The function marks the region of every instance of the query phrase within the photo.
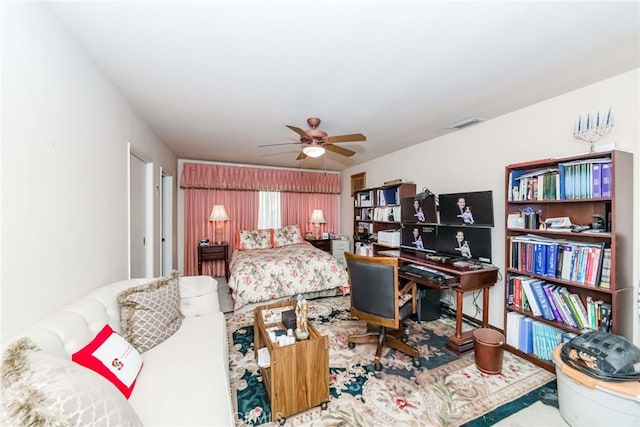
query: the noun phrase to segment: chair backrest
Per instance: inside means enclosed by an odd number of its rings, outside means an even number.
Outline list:
[[[351,295],[351,312],[353,316],[368,322],[388,327],[397,328],[400,322],[399,316],[398,299],[399,295],[398,286],[398,258],[386,257],[371,257],[345,252],[350,283]]]

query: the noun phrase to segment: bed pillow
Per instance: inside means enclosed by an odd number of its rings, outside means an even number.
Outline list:
[[[237,230],[237,243],[236,248],[241,250],[254,249],[266,249],[271,248],[271,235],[272,229],[259,229],[255,230]]]
[[[280,247],[295,244],[304,243],[300,230],[299,225],[295,224],[273,230],[273,236],[272,247]]]
[[[123,337],[141,353],[143,353],[161,343],[172,335],[180,328],[183,318],[180,309],[179,272],[173,271],[170,275],[147,284],[127,289],[118,294],[117,301],[121,308],[121,322]]]
[[[141,354],[107,324],[92,341],[83,348],[72,355],[72,360],[81,365],[96,372],[114,384],[128,400],[135,385],[136,379],[142,368],[143,363]]]
[[[23,338],[9,346],[3,354],[2,369],[2,415],[0,421],[0,425],[45,426],[142,426],[141,422],[126,399],[113,385],[96,373],[69,360],[41,351],[29,338]]]

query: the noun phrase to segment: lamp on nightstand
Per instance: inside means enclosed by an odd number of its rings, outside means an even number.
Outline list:
[[[318,239],[320,238],[319,230],[320,228],[320,224],[326,223],[326,221],[323,215],[323,211],[319,209],[315,209],[312,213],[310,220],[311,223],[315,224],[315,238]]]
[[[216,230],[215,234],[216,244],[220,244],[223,243],[223,226],[222,222],[230,220],[223,205],[215,205],[212,210],[211,214],[208,221],[215,221],[216,225]]]

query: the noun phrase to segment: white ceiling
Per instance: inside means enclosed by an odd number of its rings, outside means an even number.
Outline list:
[[[473,115],[487,120],[640,66],[639,1],[599,2],[407,1],[221,0],[217,1],[94,1],[46,2],[48,7],[133,105],[161,139],[180,158],[334,170],[340,170],[405,147],[456,131],[445,128],[450,123]],[[294,144],[260,148],[256,146],[297,141],[297,136],[285,124],[307,129],[307,117],[322,118],[320,128],[332,135],[364,133],[368,141],[340,145],[358,153],[349,159],[330,152],[319,159],[295,160],[301,147]]]

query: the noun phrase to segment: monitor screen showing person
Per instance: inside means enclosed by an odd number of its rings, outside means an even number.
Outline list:
[[[417,251],[429,253],[436,253],[436,245],[437,233],[435,225],[403,224],[401,232],[401,248],[406,249],[413,249]]]
[[[417,199],[413,197],[401,198],[401,223],[437,223],[437,214],[436,210],[435,199],[433,195],[423,199]]]
[[[491,244],[491,229],[487,227],[472,227],[461,225],[462,226],[439,225],[437,229],[437,242],[436,247],[438,253],[451,256],[457,258],[464,258],[489,263],[491,262],[492,249]]]
[[[459,224],[481,226],[494,226],[492,191],[482,191],[478,192],[456,193],[443,194],[439,195],[440,224]]]

